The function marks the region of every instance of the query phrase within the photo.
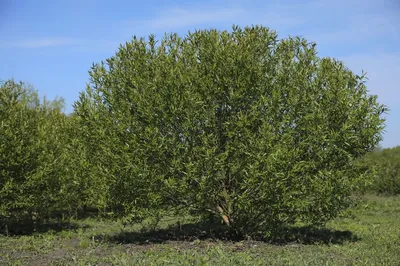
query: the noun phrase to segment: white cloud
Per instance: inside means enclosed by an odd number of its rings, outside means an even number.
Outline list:
[[[233,21],[237,17],[243,14],[245,10],[236,8],[216,9],[206,9],[202,8],[198,9],[187,9],[177,8],[175,9],[170,9],[163,11],[163,14],[156,18],[142,22],[147,28],[154,30],[175,28],[184,28],[188,27],[202,24],[206,23],[221,22],[226,22]]]
[[[400,22],[396,17],[389,14],[376,15],[360,14],[355,14],[350,17],[344,16],[337,19],[342,21],[340,25],[336,25],[331,29],[317,32],[316,28],[308,30],[306,30],[305,35],[311,40],[316,42],[320,45],[334,45],[338,44],[347,45],[352,45],[356,44],[365,46],[369,46],[368,42],[375,41],[382,43],[381,39],[400,41]]]
[[[77,43],[74,40],[65,38],[43,38],[39,39],[29,39],[25,40],[7,41],[0,41],[0,47],[21,48],[36,48],[51,47],[60,46],[71,45]]]
[[[305,22],[306,18],[301,18],[292,12],[293,10],[283,7],[278,7],[281,12],[272,11],[263,7],[257,9],[240,7],[224,7],[202,6],[192,6],[184,8],[171,8],[163,10],[159,15],[150,19],[142,20],[135,20],[125,21],[125,30],[131,32],[133,31],[146,33],[153,32],[161,32],[173,30],[187,30],[192,29],[197,26],[209,26],[214,28],[218,25],[224,27],[233,25],[233,24],[242,26],[254,24],[260,24],[276,29],[284,29],[299,25]]]

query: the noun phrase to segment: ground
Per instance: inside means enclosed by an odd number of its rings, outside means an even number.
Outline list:
[[[35,232],[22,232],[18,235],[4,234],[0,236],[0,265],[400,265],[400,197],[380,197],[371,195],[364,197],[364,201],[352,210],[351,214],[328,223],[324,229],[312,230],[305,228],[293,229],[284,241],[266,242],[248,240],[240,241],[230,241],[214,238],[205,232],[202,238],[202,232],[198,230],[194,233],[195,227],[191,227],[188,219],[183,225],[176,225],[176,219],[164,220],[155,232],[143,232],[140,225],[124,226],[120,222],[100,221],[93,218],[37,228]],[[186,234],[177,235],[176,231],[184,231]]]

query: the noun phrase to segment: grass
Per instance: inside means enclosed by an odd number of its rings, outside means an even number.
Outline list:
[[[400,265],[400,197],[380,197],[371,195],[365,197],[363,202],[352,211],[352,215],[345,218],[339,218],[327,224],[326,228],[319,230],[312,230],[306,227],[291,229],[284,240],[271,243],[256,241],[228,241],[212,235],[199,225],[194,223],[188,217],[179,219],[183,225],[176,225],[177,219],[165,219],[157,230],[152,232],[143,232],[140,225],[124,226],[118,222],[97,220],[92,218],[53,225],[43,225],[31,231],[12,236],[0,235],[0,265]]]

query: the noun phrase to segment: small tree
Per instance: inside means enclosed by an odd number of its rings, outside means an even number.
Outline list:
[[[335,217],[350,203],[349,196],[362,176],[353,162],[380,142],[384,119],[380,116],[386,108],[376,102],[376,96],[367,95],[364,76],[355,75],[339,61],[329,58],[318,58],[314,44],[298,37],[278,40],[276,32],[264,27],[256,26],[243,28],[234,27],[232,32],[212,30],[201,30],[180,37],[176,34],[165,35],[159,43],[152,35],[148,40],[135,38],[120,47],[116,55],[99,64],[94,65],[90,72],[91,82],[75,105],[75,111],[88,133],[90,146],[95,155],[90,160],[107,183],[109,202],[121,215],[129,215],[139,219],[145,217],[148,211],[158,212],[162,210],[183,208],[198,212],[206,217],[210,215],[222,217],[232,230],[240,234],[263,234],[285,225],[300,221],[316,224],[321,224]]]
[[[30,219],[34,216],[38,219],[47,217],[55,212],[74,209],[72,204],[76,195],[74,192],[80,187],[75,185],[69,174],[69,156],[67,152],[67,137],[65,133],[67,128],[67,117],[61,112],[64,105],[62,98],[52,101],[40,100],[36,91],[22,82],[18,84],[11,79],[1,84],[0,91],[0,216],[17,218]]]

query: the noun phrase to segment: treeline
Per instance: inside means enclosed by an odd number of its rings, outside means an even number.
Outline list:
[[[2,83],[0,91],[0,212],[1,218],[44,219],[62,214],[69,216],[86,207],[95,207],[101,214],[136,221],[151,217],[156,221],[166,212],[197,214],[204,219],[221,218],[234,234],[265,235],[297,222],[320,225],[336,217],[352,203],[352,194],[363,186],[370,171],[360,164],[360,158],[377,146],[382,137],[385,107],[377,102],[377,97],[367,94],[364,75],[356,75],[335,58],[318,58],[315,44],[300,38],[278,39],[276,32],[261,26],[243,28],[234,27],[232,32],[212,30],[197,31],[182,37],[171,33],[158,42],[152,35],[147,40],[135,38],[120,47],[115,56],[91,67],[90,82],[76,101],[72,115],[63,114],[63,100],[41,101],[34,89],[11,80]]]
[[[39,98],[38,93],[31,87],[21,82],[17,84],[13,79],[2,83],[0,89],[0,217],[7,218],[30,219],[44,219],[62,213],[73,215],[76,210],[88,202],[89,198],[86,189],[82,153],[84,149],[78,141],[74,115],[68,116],[63,113],[64,103],[62,99],[48,100]]]
[[[378,149],[372,152],[367,154],[364,159],[365,166],[368,166],[371,172],[370,179],[371,177],[371,183],[367,188],[370,192],[374,192],[378,194],[389,195],[400,195],[400,146],[392,148]]]

